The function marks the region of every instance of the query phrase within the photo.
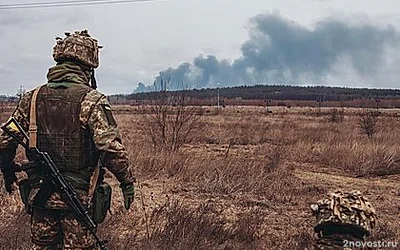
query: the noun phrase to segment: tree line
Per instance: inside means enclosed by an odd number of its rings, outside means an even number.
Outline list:
[[[245,86],[221,88],[219,91],[220,98],[225,99],[235,99],[239,98],[245,100],[288,100],[311,101],[348,101],[362,99],[370,99],[374,98],[379,99],[396,99],[400,98],[400,90],[394,89],[379,89],[357,88],[332,87],[320,86],[307,87],[295,86],[271,85],[256,85],[254,86]],[[194,99],[216,99],[218,89],[214,88],[208,88],[206,89],[202,89],[184,90],[186,95],[187,96]],[[136,93],[128,95],[117,95],[113,96],[129,100],[148,100],[153,98],[156,92],[148,92],[146,93]],[[171,93],[179,93],[183,91],[171,91]]]

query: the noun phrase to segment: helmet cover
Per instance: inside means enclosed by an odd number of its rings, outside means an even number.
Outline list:
[[[321,231],[326,226],[333,224],[338,224],[358,228],[365,236],[369,236],[376,223],[376,214],[375,210],[367,199],[358,191],[345,192],[338,189],[337,191],[329,193],[328,197],[318,201],[316,204],[310,205],[317,220],[317,224],[314,229],[317,232]]]
[[[99,50],[103,46],[99,46],[97,40],[89,35],[88,30],[84,30],[80,31],[76,31],[72,34],[67,32],[65,33],[66,37],[63,39],[59,37],[56,38],[56,43],[53,49],[53,59],[57,62],[67,59],[71,59],[76,60],[86,66],[93,68],[97,68],[99,65]]]

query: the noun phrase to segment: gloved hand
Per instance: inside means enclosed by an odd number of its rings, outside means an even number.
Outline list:
[[[123,184],[121,182],[120,187],[121,188],[124,198],[124,205],[126,210],[130,210],[129,209],[134,200],[134,194],[135,190],[134,189],[134,185],[133,183]]]
[[[5,190],[10,194],[12,193],[13,189],[13,184],[17,179],[16,174],[15,176],[15,171],[19,165],[15,164],[10,164],[12,165],[5,168],[1,168],[1,172],[3,173],[4,182]]]

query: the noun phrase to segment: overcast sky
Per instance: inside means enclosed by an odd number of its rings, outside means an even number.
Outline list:
[[[225,60],[233,68],[235,59],[238,65],[257,68],[254,62],[251,63],[245,49],[258,40],[254,37],[254,33],[273,37],[270,23],[281,23],[281,27],[291,27],[288,31],[321,36],[330,30],[327,25],[318,28],[317,24],[324,21],[333,20],[337,23],[361,27],[366,25],[375,39],[373,43],[366,43],[368,36],[363,33],[363,37],[347,36],[346,39],[355,39],[347,43],[355,52],[347,48],[338,48],[327,62],[322,58],[326,66],[309,72],[299,65],[304,62],[299,58],[294,63],[279,59],[287,48],[269,42],[269,46],[261,46],[265,51],[273,48],[276,52],[264,51],[273,59],[286,64],[284,68],[291,71],[291,80],[295,79],[297,84],[302,85],[315,84],[337,86],[397,88],[400,75],[399,37],[400,23],[400,1],[391,0],[255,0],[166,0],[154,2],[38,9],[0,10],[0,94],[14,95],[21,84],[29,90],[46,81],[47,69],[54,64],[51,55],[56,36],[63,36],[64,32],[87,28],[90,34],[98,39],[100,44],[104,46],[100,55],[100,66],[97,71],[99,90],[107,94],[124,93],[132,93],[139,81],[149,85],[160,72],[170,67],[175,68],[185,62],[192,63],[194,59],[200,55],[206,56],[211,55],[220,61]],[[53,2],[57,0],[38,0],[15,1],[7,0],[0,3]],[[206,86],[212,86],[211,79],[220,79],[222,73],[214,72]],[[262,76],[251,78],[253,80],[265,79],[266,68],[260,68]],[[245,68],[247,75],[256,69]],[[362,50],[358,49],[358,39],[365,41],[360,41]],[[296,40],[288,46],[296,46]],[[246,75],[242,80],[251,79]],[[322,39],[315,39],[316,44]],[[258,28],[254,29],[255,22]]]

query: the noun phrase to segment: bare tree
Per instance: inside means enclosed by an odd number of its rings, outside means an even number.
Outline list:
[[[185,143],[189,143],[198,133],[202,129],[201,120],[203,113],[203,109],[191,106],[188,105],[187,91],[183,90],[182,91],[170,92],[167,89],[171,79],[166,80],[161,76],[158,87],[155,83],[155,89],[160,89],[153,96],[153,101],[148,114],[144,118],[144,124],[141,128],[144,134],[152,143],[153,148],[162,150],[175,151],[179,150]]]
[[[360,115],[359,126],[360,129],[362,133],[366,134],[368,136],[371,140],[378,130],[378,126],[379,124],[378,122],[379,114],[377,111],[373,110],[369,110],[369,111],[364,112]]]

